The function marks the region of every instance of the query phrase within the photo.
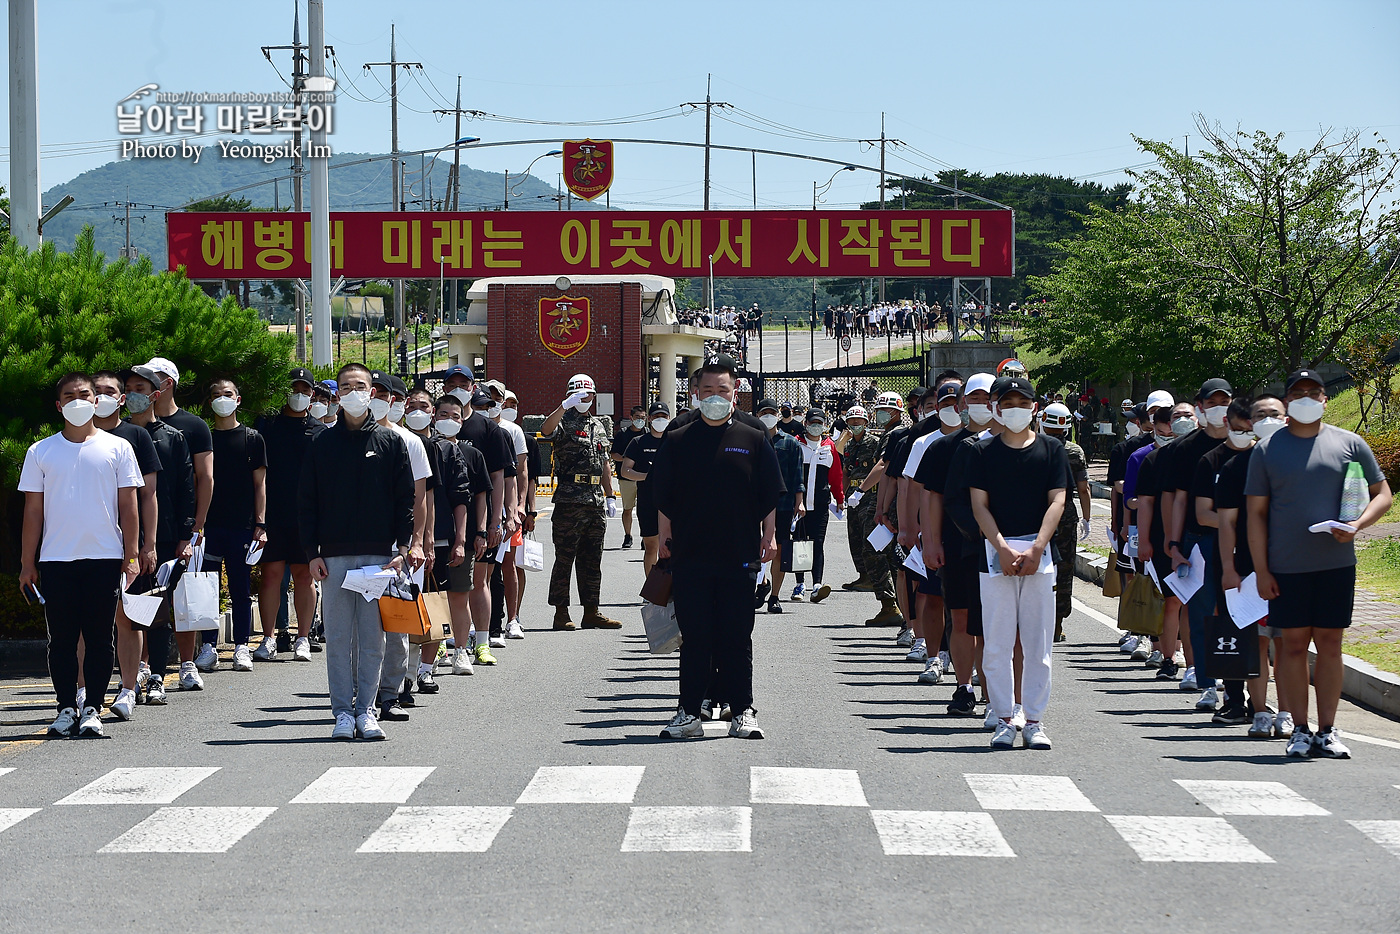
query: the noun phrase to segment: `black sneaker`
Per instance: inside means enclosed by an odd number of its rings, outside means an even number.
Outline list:
[[[1212,716],[1212,722],[1219,724],[1239,725],[1252,722],[1253,716],[1244,704],[1231,701],[1221,708]]]
[[[385,721],[407,721],[410,717],[404,709],[399,699],[396,697],[380,705],[379,719]]]
[[[416,706],[416,701],[411,691],[413,682],[409,680],[405,680],[399,696],[400,705],[406,708],[412,708]]]
[[[633,544],[633,539],[631,535],[625,535],[621,548],[626,549],[630,549]]]
[[[768,603],[767,612],[771,614],[781,614],[784,612],[780,602],[776,597],[771,597]]]
[[[755,609],[761,608],[771,592],[771,583],[766,580],[757,586],[755,594]]]
[[[1177,665],[1169,659],[1165,659],[1162,663],[1155,676],[1157,680],[1174,681],[1178,679],[1179,673],[1179,669]]]
[[[423,671],[417,676],[418,693],[427,694],[435,694],[439,692],[440,687],[436,681],[432,671]]]
[[[289,630],[279,630],[276,635],[276,649],[278,653],[291,653],[293,650],[293,637]]]
[[[952,716],[965,716],[969,717],[976,716],[976,697],[969,687],[959,685],[947,707],[947,713]]]

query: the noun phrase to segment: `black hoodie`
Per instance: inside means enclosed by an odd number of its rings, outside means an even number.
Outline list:
[[[315,436],[303,460],[298,499],[301,544],[310,558],[355,555],[390,555],[396,542],[406,544],[413,539],[415,485],[405,442],[394,430],[376,425],[369,415],[358,429],[349,428],[344,418]]]

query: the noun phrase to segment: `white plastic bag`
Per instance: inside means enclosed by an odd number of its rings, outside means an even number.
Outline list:
[[[220,587],[219,574],[215,572],[198,572],[188,571],[180,577],[173,594],[173,613],[176,632],[195,632],[220,629],[221,615],[219,611],[219,595]]]
[[[516,566],[532,571],[544,571],[544,556],[542,543],[527,537],[522,540],[521,545],[515,549],[515,562]]]
[[[675,614],[675,605],[673,600],[664,607],[647,602],[643,603],[641,610],[642,618],[651,654],[658,655],[669,654],[678,650],[683,640]]]

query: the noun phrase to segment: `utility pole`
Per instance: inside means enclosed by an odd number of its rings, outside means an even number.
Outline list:
[[[327,131],[323,120],[319,129],[311,129],[310,187],[309,194],[311,222],[311,301],[313,332],[312,364],[319,366],[329,366],[332,362],[329,201],[328,182]],[[309,64],[309,78],[325,79],[324,0],[308,0]],[[313,83],[322,99],[329,96],[324,90],[324,79]]]
[[[726,102],[716,102],[712,100],[711,89],[711,75],[707,75],[707,94],[704,102],[685,102],[682,106],[700,107],[704,106],[706,115],[705,124],[703,206],[707,212],[710,208],[711,146],[711,117],[712,109],[716,107],[725,108],[733,106]]]
[[[398,128],[397,77],[399,66],[423,68],[422,62],[399,62],[396,56],[396,27],[391,23],[391,53],[389,62],[366,63],[364,67],[367,72],[370,68],[386,66],[390,68],[392,185],[394,211],[403,211],[405,207],[402,197],[401,161],[399,157]],[[397,278],[394,282],[394,296],[395,324],[398,335],[397,339],[400,350],[400,373],[407,373],[407,359],[406,310],[404,306],[404,281]]]
[[[460,146],[454,145],[454,153],[453,164],[449,173],[448,194],[445,200],[450,199],[450,210],[455,212],[459,209],[460,169]],[[461,132],[461,119],[463,114],[468,112],[461,108],[461,78],[459,74],[457,81],[456,101],[453,110],[435,109],[433,114],[445,114],[450,113],[455,116],[455,126],[454,141],[462,139]],[[451,323],[456,323],[457,301],[457,283],[454,279],[454,286],[450,296],[449,310]]]
[[[879,144],[880,154],[879,207],[881,211],[885,210],[886,196],[886,151],[887,145],[896,146],[904,145],[903,141],[887,137],[885,127],[885,113],[881,112],[881,136],[877,139],[860,140],[861,143],[873,146]],[[882,303],[885,299],[885,277],[880,277],[878,281],[878,300]]]
[[[113,203],[117,207],[124,208],[124,216],[113,215],[113,220],[124,225],[125,229],[124,245],[121,256],[129,261],[135,261],[138,257],[138,252],[131,244],[131,208],[140,206],[127,201]],[[146,218],[144,214],[135,218],[144,222]]]
[[[294,32],[291,46],[262,46],[263,55],[271,62],[271,51],[292,51],[292,89],[294,96],[294,104],[300,114],[306,75],[306,52],[308,47],[301,42],[299,18],[299,3],[294,8]],[[300,214],[303,210],[303,176],[301,119],[293,127],[292,193],[294,213]],[[294,312],[297,361],[304,364],[306,360],[306,319],[305,300],[302,291],[294,289]]]
[[[37,250],[41,240],[40,231],[41,197],[38,123],[37,52],[37,0],[9,0],[8,19],[9,40],[10,180],[8,192],[10,199],[10,231],[19,244],[30,250]]]

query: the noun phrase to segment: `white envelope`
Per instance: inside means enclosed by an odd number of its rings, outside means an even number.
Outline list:
[[[1000,558],[995,547],[990,541],[984,540],[986,551],[989,576],[1000,576],[1004,573],[1000,566]],[[1056,572],[1048,546],[1042,553],[1036,573],[1047,574],[1052,574]],[[1006,543],[1015,550],[1021,550],[1035,541],[1035,536],[1008,538]]]
[[[867,537],[867,541],[877,553],[882,552],[895,540],[895,533],[882,524],[877,524],[870,534]]]

